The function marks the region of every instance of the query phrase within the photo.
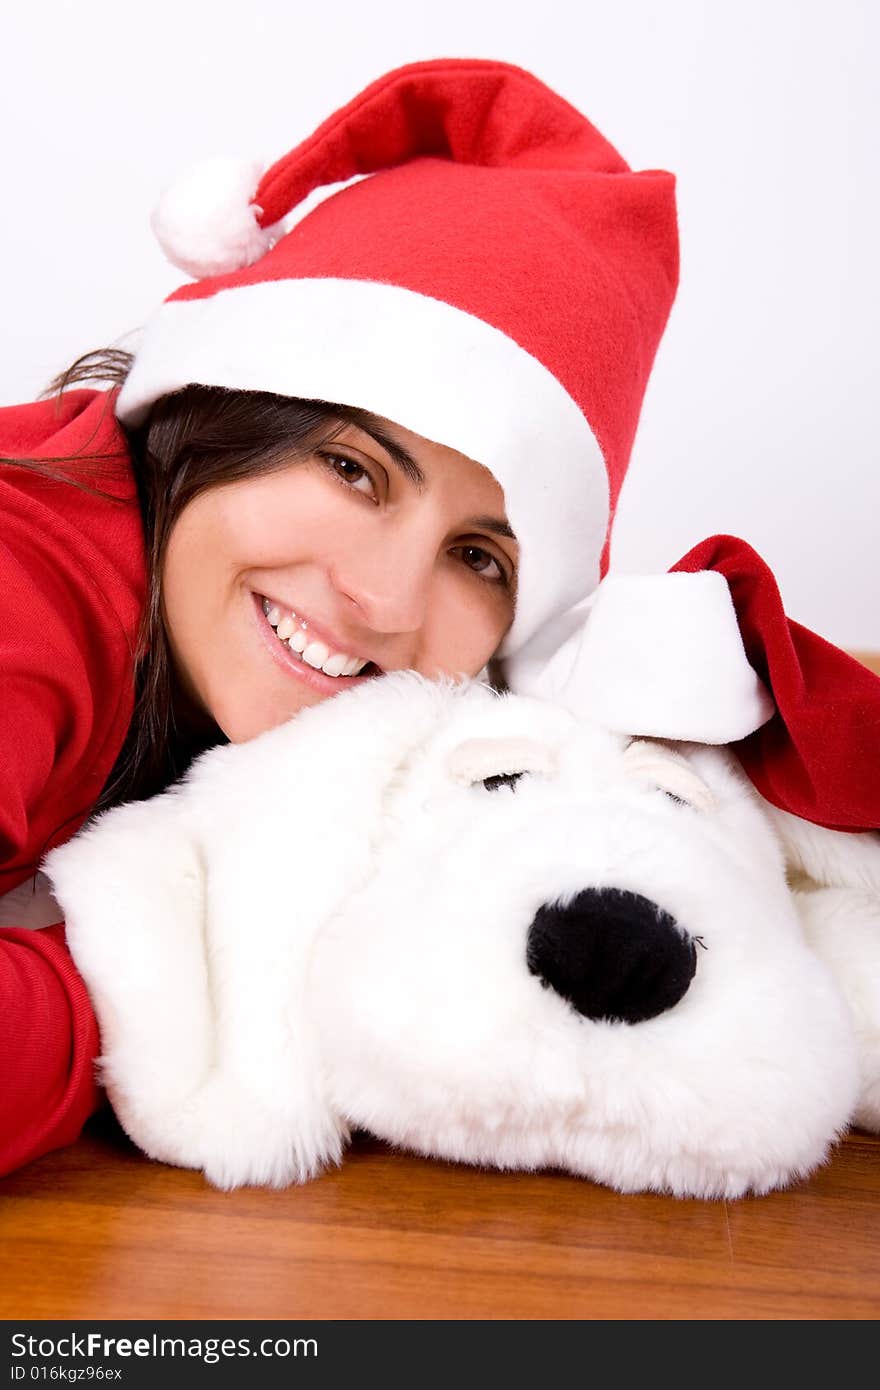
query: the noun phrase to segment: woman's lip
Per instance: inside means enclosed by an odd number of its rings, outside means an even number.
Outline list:
[[[332,677],[301,660],[280,641],[269,623],[263,610],[263,596],[252,591],[252,606],[261,638],[276,664],[288,675],[301,681],[312,689],[322,694],[334,694],[374,677],[361,675]]]
[[[321,642],[327,647],[331,653],[345,653],[350,656],[356,655],[363,660],[362,654],[340,642],[337,637],[319,624],[313,622],[311,618],[305,617],[302,624],[308,631],[310,638]],[[276,606],[284,613],[295,613],[296,611],[284,602],[269,595],[261,595],[260,598],[266,598],[271,606]]]

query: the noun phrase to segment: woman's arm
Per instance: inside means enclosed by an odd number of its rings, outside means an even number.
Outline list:
[[[94,1078],[93,1061],[99,1051],[99,1031],[87,991],[67,947],[61,911],[37,921],[13,905],[27,888],[45,850],[70,838],[88,815],[111,768],[132,715],[132,632],[143,601],[143,551],[136,502],[107,500],[1,460],[13,458],[107,458],[106,468],[89,465],[92,484],[126,498],[133,485],[126,473],[122,442],[105,393],[76,391],[61,400],[0,409],[0,1174],[73,1141],[104,1096]]]
[[[63,922],[39,930],[11,927],[0,928],[0,1174],[4,1174],[76,1139],[89,1116],[101,1106],[103,1096],[93,1076],[93,1061],[99,1050],[98,1027],[85,986],[66,947]]]
[[[60,911],[41,929],[33,929],[26,911],[15,912],[32,880],[27,878],[0,901],[0,1090],[0,1173],[4,1174],[77,1138],[87,1117],[101,1105],[101,1094],[92,1073],[99,1045],[98,1028],[86,989],[68,950]],[[35,860],[53,815],[61,822],[76,806],[65,807],[57,779],[59,742],[68,736],[69,725],[76,721],[76,704],[71,690],[66,719],[63,710],[64,677],[59,676],[55,692],[45,693],[41,671],[26,661],[23,625],[0,598],[0,649],[3,655],[4,708],[0,713],[0,889],[22,877],[27,863]],[[76,818],[67,828],[76,829]]]
[[[87,991],[68,950],[60,911],[49,915],[53,923],[34,930],[22,901],[32,881],[27,878],[0,901],[0,1174],[5,1174],[52,1150],[75,1141],[89,1115],[99,1107],[103,1096],[94,1079],[93,1061],[99,1050],[99,1031]],[[24,679],[22,643],[13,638],[11,616],[0,598],[0,619],[8,619],[5,630],[5,704],[0,716],[0,886],[21,878],[24,864],[36,858],[45,827],[40,808],[54,807],[62,820],[64,811],[52,785],[57,742],[65,733],[51,718],[51,701],[42,698],[40,679]],[[75,705],[71,702],[70,717],[75,719]]]

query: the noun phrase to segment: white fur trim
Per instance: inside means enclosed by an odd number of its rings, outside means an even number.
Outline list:
[[[257,162],[226,158],[216,158],[204,161],[187,170],[165,189],[151,217],[151,226],[168,261],[196,279],[237,271],[252,264],[274,245],[275,239],[271,229],[263,229],[256,220],[261,208],[252,202],[263,168]]]
[[[521,544],[518,611],[501,653],[518,650],[555,614],[566,610],[596,586],[608,515],[608,477],[599,447],[582,412],[551,372],[510,338],[473,315],[415,292],[382,283],[327,278],[266,282],[219,292],[209,298],[165,303],[148,324],[132,370],[117,400],[117,415],[127,425],[141,424],[152,401],[189,383],[258,390],[361,407],[465,454],[488,468],[503,488],[508,518]]]
[[[727,582],[719,573],[708,571],[647,576],[607,576],[594,597],[571,612],[572,633],[547,660],[539,654],[509,664],[507,674],[511,687],[523,693],[554,700],[616,732],[720,745],[745,737],[769,720],[776,709],[766,687],[748,663]]]

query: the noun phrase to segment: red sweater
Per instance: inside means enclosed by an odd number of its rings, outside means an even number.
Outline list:
[[[124,436],[112,413],[113,393],[78,390],[55,402],[0,409],[0,455],[42,459],[98,452],[101,465],[77,464],[74,475],[114,495],[114,502],[0,463],[0,897],[30,879],[48,849],[67,840],[81,827],[113,766],[133,715],[133,646],[147,589],[144,544],[135,486]],[[768,800],[820,824],[853,829],[880,828],[880,681],[842,652],[786,618],[773,576],[753,550],[733,537],[715,537],[690,552],[678,568],[719,570],[728,580],[750,661],[771,686],[779,713],[737,748],[747,771]],[[93,1061],[100,1051],[99,1032],[86,990],[66,947],[63,922],[42,929],[0,928],[0,1175],[74,1139],[103,1098],[93,1078]]]
[[[145,597],[146,573],[143,535],[134,481],[124,439],[112,412],[113,394],[79,389],[56,401],[0,409],[0,456],[40,459],[99,453],[102,461],[60,465],[63,471],[121,500],[110,501],[0,462],[0,896],[32,877],[47,850],[69,839],[85,820],[113,766],[131,720],[133,705],[133,649]],[[63,922],[43,929],[0,928],[0,1174],[74,1140],[103,1097],[93,1078],[93,1060],[99,1051],[99,1033],[85,988],[66,947]]]

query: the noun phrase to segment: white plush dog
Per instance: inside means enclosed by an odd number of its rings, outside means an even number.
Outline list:
[[[880,1129],[880,844],[875,836],[827,832],[767,807],[726,750],[631,741],[585,724],[554,705],[406,672],[379,679],[306,711],[248,743],[211,750],[168,793],[100,815],[43,864],[66,916],[69,946],[91,992],[102,1031],[101,1077],[126,1132],[154,1159],[203,1170],[216,1186],[302,1182],[339,1158],[352,1127],[421,1153],[506,1168],[562,1168],[628,1191],[651,1189],[707,1197],[766,1191],[813,1170],[848,1122]]]

